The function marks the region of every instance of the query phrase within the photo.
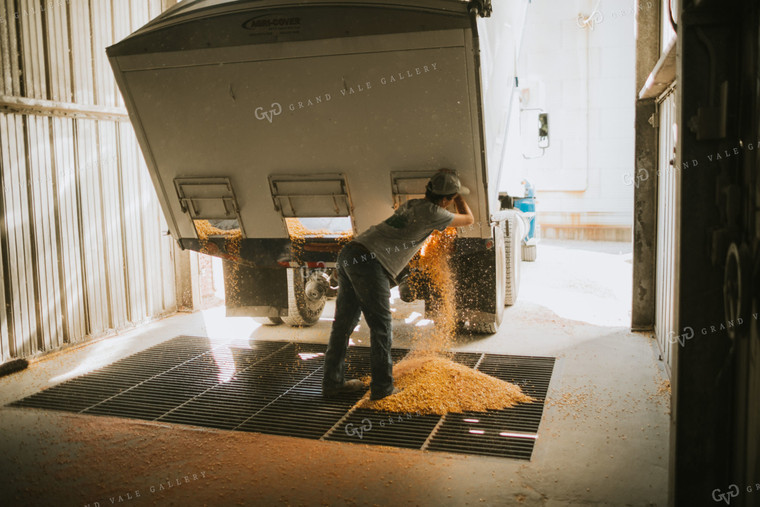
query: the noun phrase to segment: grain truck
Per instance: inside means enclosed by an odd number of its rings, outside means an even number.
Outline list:
[[[423,196],[426,181],[438,168],[453,168],[471,192],[467,199],[477,223],[458,231],[453,264],[457,277],[457,319],[462,328],[493,333],[502,321],[505,306],[515,302],[519,284],[520,242],[524,233],[516,210],[504,208],[498,192],[504,165],[508,120],[515,104],[516,62],[528,0],[473,1],[443,0],[233,0],[184,0],[123,40],[106,49],[172,236],[184,248],[224,257],[228,315],[251,315],[301,326],[316,323],[335,284],[333,274],[337,254],[346,240],[388,217],[403,201]]]

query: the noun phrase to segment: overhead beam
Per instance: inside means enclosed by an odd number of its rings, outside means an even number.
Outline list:
[[[79,104],[21,97],[0,95],[0,112],[4,113],[45,116],[112,121],[129,122],[129,117],[125,108]]]

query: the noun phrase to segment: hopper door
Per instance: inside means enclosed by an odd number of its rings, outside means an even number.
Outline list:
[[[182,211],[190,216],[197,231],[200,222],[206,221],[215,228],[224,231],[232,231],[239,230],[241,234],[245,235],[240,214],[240,209],[230,179],[225,177],[212,177],[208,178],[175,178],[174,183]]]
[[[292,176],[274,175],[269,178],[271,192],[276,210],[285,218],[312,217],[351,217],[353,208],[345,177],[340,175]]]
[[[420,198],[424,197],[426,190],[426,185],[429,180],[437,171],[409,171],[407,172],[395,172],[391,173],[393,198],[394,204],[396,208],[408,200],[416,198]]]

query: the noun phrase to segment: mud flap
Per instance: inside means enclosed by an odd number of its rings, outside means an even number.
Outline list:
[[[278,318],[288,310],[288,282],[286,269],[280,268],[255,268],[225,260],[223,261],[226,310],[226,316],[245,316]]]
[[[453,264],[457,282],[456,301],[459,327],[478,333],[495,333],[503,318],[504,306],[504,238],[500,228],[495,226],[493,239],[467,238],[457,238],[455,245],[455,254]]]

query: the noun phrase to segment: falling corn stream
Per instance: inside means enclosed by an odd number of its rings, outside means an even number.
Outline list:
[[[242,237],[242,232],[239,228],[227,230],[221,229],[214,226],[207,220],[194,220],[194,224],[196,229],[200,245],[200,252],[207,255],[213,255],[220,256],[232,261],[230,264],[229,279],[225,286],[225,298],[227,302],[239,302],[239,263],[235,261],[240,258],[240,253]],[[224,249],[227,254],[222,254],[218,246],[213,242],[208,239],[213,236],[224,238]]]
[[[421,277],[427,280],[433,297],[429,309],[435,322],[431,329],[416,328],[410,353],[393,367],[394,384],[403,391],[398,394],[376,401],[371,401],[367,395],[359,403],[365,407],[378,410],[405,413],[415,412],[442,415],[451,412],[498,410],[534,400],[523,392],[519,386],[496,378],[453,361],[451,351],[457,326],[456,295],[456,282],[451,262],[456,236],[456,228],[448,228],[443,231],[434,231],[423,246],[419,255],[413,260],[412,283],[419,282]],[[365,383],[369,384],[370,378],[364,378]]]

